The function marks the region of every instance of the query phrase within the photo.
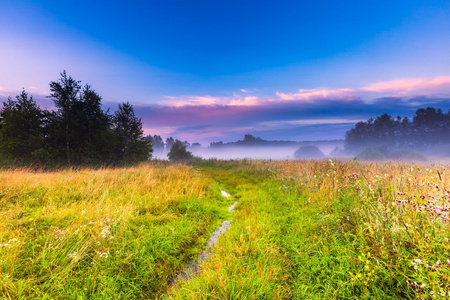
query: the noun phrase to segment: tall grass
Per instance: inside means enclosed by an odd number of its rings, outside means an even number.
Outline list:
[[[143,298],[154,297],[165,290],[173,275],[203,247],[208,235],[227,214],[224,201],[216,184],[192,168],[182,165],[146,164],[130,168],[92,170],[88,169],[50,172],[24,170],[0,171],[0,298],[45,298],[75,298],[79,299],[96,298]]]
[[[235,197],[240,199],[231,229],[219,242],[210,261],[204,265],[199,277],[177,287],[170,291],[168,298],[239,299],[381,299],[450,297],[449,280],[450,276],[449,215],[448,167],[428,165],[323,161],[305,161],[259,162],[243,161],[239,162],[209,162],[208,171],[213,177],[226,182],[235,182]],[[242,183],[249,175],[253,178]]]
[[[67,170],[55,172],[37,172],[28,170],[0,171],[0,298],[64,298],[91,299],[104,298],[235,299],[421,299],[450,298],[450,199],[448,166],[404,163],[373,163],[329,161],[196,161],[192,166],[177,164],[146,164],[131,168],[92,170]],[[171,279],[201,250],[210,234],[225,219],[230,219],[231,226],[214,247],[208,260],[204,262],[197,277],[171,285]],[[235,201],[239,201],[233,215],[226,211],[226,207]],[[220,195],[221,187],[233,195],[228,200]]]

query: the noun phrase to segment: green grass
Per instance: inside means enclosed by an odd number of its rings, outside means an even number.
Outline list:
[[[171,278],[190,260],[201,251],[209,235],[229,214],[226,210],[227,202],[221,195],[217,184],[191,168],[180,165],[173,165],[167,168],[163,165],[144,165],[134,168],[95,170],[72,170],[50,173],[22,170],[1,172],[0,177],[0,192],[2,196],[0,204],[0,297],[18,299],[85,299],[152,298],[164,291],[170,283]]]
[[[0,172],[0,245],[9,244],[0,248],[0,297],[16,299],[42,298],[81,299],[146,298],[189,299],[428,299],[450,297],[449,192],[447,187],[449,176],[447,166],[398,163],[375,163],[316,161],[211,161],[198,161],[189,166],[178,164],[148,164],[133,168],[94,170],[69,170],[50,173],[21,170]],[[211,256],[202,264],[198,276],[173,286],[170,280],[202,250],[210,234],[223,220],[232,218],[232,225],[213,248]],[[232,216],[225,208],[235,201],[239,202]],[[227,199],[220,195],[221,188],[233,195]]]

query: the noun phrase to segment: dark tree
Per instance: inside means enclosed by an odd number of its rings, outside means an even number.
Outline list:
[[[25,163],[28,162],[38,162],[42,158],[44,143],[42,126],[44,114],[30,95],[30,98],[24,89],[21,94],[14,100],[9,97],[7,101],[3,103],[3,107],[0,113],[0,157],[11,162]]]
[[[437,109],[430,107],[425,108],[427,109],[419,109],[417,110],[413,119],[413,127],[416,143],[421,144],[425,144],[428,146],[446,143],[450,142],[448,132],[448,125],[447,116],[443,113],[441,109]]]
[[[169,160],[176,161],[189,159],[193,158],[193,154],[189,151],[187,151],[185,143],[184,145],[180,140],[176,140],[174,144],[172,146],[167,156],[168,156]]]
[[[143,137],[142,123],[141,119],[135,116],[133,105],[126,103],[119,104],[119,109],[114,113],[113,120],[114,132],[117,139],[117,148],[116,152],[119,160],[123,161],[127,163],[132,163],[146,160],[150,158],[153,151],[150,142]]]
[[[112,162],[114,159],[114,134],[111,129],[112,125],[111,116],[101,108],[101,98],[90,85],[85,85],[82,89],[80,82],[67,75],[65,71],[63,71],[59,80],[50,83],[51,96],[57,109],[54,113],[49,113],[48,119],[46,140],[53,157],[68,164],[99,164],[107,162]]]
[[[260,137],[256,137],[250,134],[245,134],[244,139],[242,142],[244,145],[254,145],[259,144],[263,141]]]
[[[225,144],[221,141],[217,141],[219,142],[211,142],[209,147],[212,148],[217,148],[225,146],[223,145]]]
[[[70,165],[72,156],[72,144],[76,138],[74,135],[76,130],[76,122],[75,115],[76,105],[81,87],[80,82],[67,75],[65,70],[60,75],[60,80],[50,82],[50,89],[51,93],[49,98],[53,99],[55,105],[57,109],[54,116],[50,119],[55,123],[51,124],[53,128],[52,132],[53,136],[51,140],[54,144],[53,146],[55,150],[59,150],[65,146],[65,154],[66,162]]]
[[[175,140],[171,137],[170,137],[166,139],[165,144],[166,151],[170,151],[170,150],[172,146],[175,142]]]
[[[150,135],[152,142],[152,144],[154,152],[163,152],[164,150],[164,142],[160,135],[154,135],[152,138]]]
[[[112,160],[114,154],[112,150],[113,146],[112,141],[114,140],[113,133],[111,129],[112,123],[111,117],[108,113],[103,111],[101,107],[101,98],[89,85],[85,85],[81,93],[81,96],[79,101],[75,103],[74,115],[77,122],[75,127],[77,130],[75,135],[76,139],[75,140],[77,152],[77,156],[81,158],[83,163],[88,163],[107,162]]]
[[[363,150],[365,148],[371,148],[384,147],[385,149],[402,148],[406,149],[412,147],[425,150],[432,147],[450,143],[450,136],[447,131],[450,125],[450,112],[445,115],[441,109],[437,109],[430,107],[418,109],[411,123],[406,117],[393,118],[388,114],[384,114],[378,117],[374,120],[370,119],[366,122],[358,122],[355,127],[346,132],[345,147],[347,151],[355,152]]]
[[[0,157],[9,161],[23,164],[28,163],[39,163],[57,165],[72,164],[81,164],[96,165],[108,163],[131,163],[146,160],[152,156],[151,139],[143,139],[142,121],[135,116],[133,107],[129,103],[119,104],[119,109],[113,116],[101,108],[101,98],[89,85],[81,86],[80,82],[69,76],[64,70],[57,81],[50,82],[50,97],[54,102],[56,109],[52,111],[41,110],[33,100],[24,90],[14,101],[10,98],[3,104],[3,108],[0,112]]]

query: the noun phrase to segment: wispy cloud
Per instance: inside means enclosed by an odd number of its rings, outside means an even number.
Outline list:
[[[334,118],[331,118],[327,119],[311,119],[289,120],[278,121],[260,122],[259,125],[271,127],[290,126],[294,125],[297,126],[309,125],[328,124],[354,124],[360,121],[362,121],[362,119],[344,119]]]
[[[449,93],[450,91],[450,76],[441,76],[433,79],[415,78],[411,78],[397,79],[389,81],[380,82],[372,83],[360,89],[366,91],[377,93],[391,92],[400,95],[420,94],[427,93],[425,94],[442,93],[440,92]]]
[[[319,101],[336,101],[340,102],[347,101],[362,101],[370,103],[377,99],[388,97],[398,98],[400,100],[405,97],[424,96],[450,96],[450,76],[441,76],[430,79],[420,78],[409,78],[395,79],[388,81],[370,83],[364,86],[357,88],[326,88],[300,89],[296,92],[287,92],[277,91],[273,94],[259,95],[251,94],[255,91],[243,89],[229,97],[207,95],[203,96],[195,95],[174,97],[168,96],[158,104],[165,106],[179,107],[188,106],[212,106],[216,105],[233,106],[258,106],[276,103],[282,101],[290,101],[302,103],[311,103]]]
[[[165,96],[163,101],[160,101],[159,104],[165,106],[181,107],[186,106],[212,106],[216,105],[239,106],[249,106],[258,105],[260,99],[256,96],[244,96],[235,94],[231,97],[221,97],[205,95],[206,96],[180,96],[182,97]]]
[[[300,89],[295,93],[290,93],[276,92],[276,95],[282,100],[289,100],[306,101],[306,102],[315,100],[332,99],[339,99],[340,101],[345,100],[354,100],[355,98],[354,94],[355,90],[348,88],[333,89],[329,89],[323,88],[325,89]]]

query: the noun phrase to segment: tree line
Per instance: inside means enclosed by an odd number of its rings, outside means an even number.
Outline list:
[[[50,82],[50,93],[49,98],[54,102],[55,110],[42,109],[25,90],[14,99],[10,97],[4,102],[0,114],[0,161],[4,164],[26,165],[33,164],[56,165],[98,165],[124,163],[135,163],[151,158],[152,150],[151,140],[143,136],[142,122],[140,118],[136,117],[133,106],[128,102],[119,104],[117,111],[111,114],[108,110],[103,110],[101,106],[101,96],[88,84],[82,86],[80,81],[74,79],[63,71],[57,81]]]
[[[369,147],[385,146],[389,148],[413,148],[421,150],[426,150],[439,145],[450,144],[450,110],[446,113],[439,109],[428,107],[418,109],[412,119],[398,116],[395,118],[386,113],[375,118],[371,118],[367,121],[358,122],[355,127],[347,131],[345,138],[345,147],[347,151],[354,152],[362,150]]]

